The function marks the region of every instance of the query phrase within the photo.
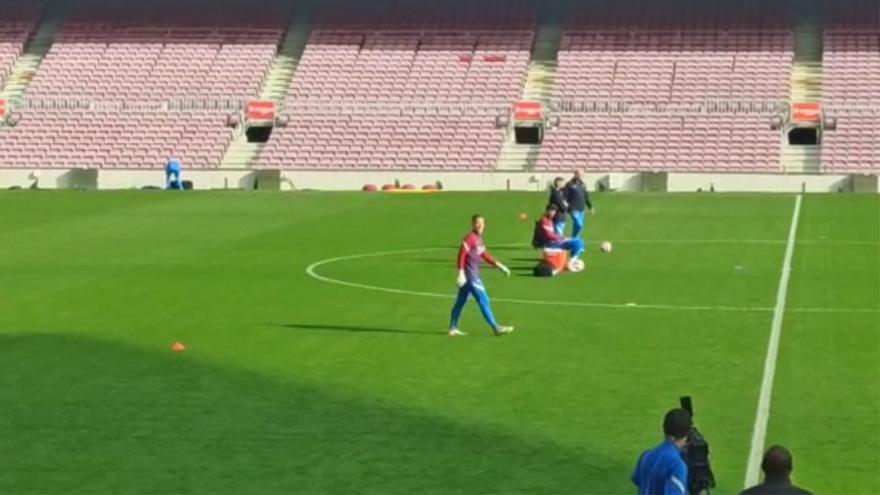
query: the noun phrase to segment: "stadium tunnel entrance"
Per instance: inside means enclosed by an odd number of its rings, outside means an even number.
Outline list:
[[[787,138],[789,145],[798,146],[805,146],[818,145],[820,140],[820,131],[818,127],[793,127],[788,132]]]
[[[541,144],[543,141],[543,126],[518,126],[514,128],[515,139],[517,144]]]
[[[272,126],[250,126],[246,131],[247,143],[266,143],[271,136],[273,128]]]

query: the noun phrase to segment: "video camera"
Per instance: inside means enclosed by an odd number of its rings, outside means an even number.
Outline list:
[[[688,484],[688,492],[693,495],[708,495],[711,488],[715,488],[715,480],[711,467],[709,445],[707,441],[694,425],[687,436],[687,444],[684,450],[684,459],[688,466],[689,475]],[[692,402],[689,396],[680,397],[680,407],[688,412],[694,418]]]

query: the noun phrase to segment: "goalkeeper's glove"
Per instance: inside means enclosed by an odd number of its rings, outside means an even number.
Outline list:
[[[505,275],[509,277],[511,273],[508,267],[507,267],[503,264],[499,262],[496,262],[496,267],[502,271]]]
[[[463,287],[467,282],[467,281],[464,270],[459,270],[458,272],[457,279],[457,283],[458,287]]]

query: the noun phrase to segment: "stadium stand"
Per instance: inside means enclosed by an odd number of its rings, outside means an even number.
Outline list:
[[[1,0],[0,5],[0,89],[3,86],[23,48],[26,41],[33,29],[43,7],[41,1],[25,2],[13,0]]]
[[[766,116],[755,114],[731,115],[725,114],[670,115],[666,114],[585,114],[564,120],[561,128],[548,134],[539,162],[540,169],[564,171],[577,167],[598,168],[616,171],[667,171],[764,172],[778,165],[781,135],[769,131]]]
[[[877,125],[878,117],[872,106],[880,100],[880,4],[872,1],[854,1],[828,8],[825,14],[827,22],[823,35],[823,72],[825,113],[837,120],[837,129],[823,134],[822,157],[823,172],[834,173],[877,173],[880,169],[880,130]]]
[[[429,2],[416,8],[394,8],[401,2],[388,2],[377,5],[360,4],[351,12],[344,8],[327,8],[319,19],[302,57],[285,106],[294,118],[292,125],[275,130],[266,148],[257,156],[259,166],[310,169],[337,167],[364,169],[493,169],[503,142],[503,135],[494,125],[495,110],[478,108],[482,105],[507,107],[520,96],[534,38],[535,2],[496,2],[506,7],[493,10],[493,4],[462,4],[462,11],[451,10],[449,2]],[[340,107],[375,104],[377,108],[337,117],[300,111],[299,107],[317,99]],[[436,105],[436,112],[409,112],[405,105],[416,103],[420,106]]]
[[[157,100],[182,97],[193,98],[201,97],[246,98],[255,95],[281,37],[283,26],[270,2],[262,9],[243,10],[241,2],[226,0],[209,5],[205,2],[175,2],[159,0],[148,5],[92,0],[81,2],[62,26],[28,93],[28,97],[76,96],[127,100]]]
[[[407,0],[379,0],[368,2],[353,2],[347,0],[322,1],[313,26],[317,29],[365,30],[397,30],[474,31],[502,29],[507,30],[534,30],[538,11],[543,3],[536,0],[489,0],[476,2],[463,0],[425,0],[415,4]]]
[[[67,96],[128,101],[207,97],[240,99],[254,96],[259,90],[261,73],[265,72],[274,55],[275,46],[280,38],[280,30],[263,30],[187,29],[123,28],[119,31],[109,30],[102,24],[64,26],[28,92],[28,97],[56,97]]]
[[[224,126],[224,115],[213,112],[186,112],[106,110],[81,112],[32,110],[23,113],[20,121],[15,127],[4,130],[3,138],[6,149],[0,155],[0,166],[12,168],[21,167],[46,167],[77,168],[90,167],[119,168],[161,168],[170,156],[178,157],[191,168],[209,168],[217,165],[222,151],[232,138],[230,130]],[[111,121],[114,128],[111,133],[107,128]]]
[[[531,32],[464,32],[457,34],[428,34],[388,32],[375,34],[364,34],[335,31],[320,31],[313,34],[301,60],[291,91],[293,98],[299,100],[362,101],[456,101],[509,102],[518,98],[533,36]]]
[[[874,0],[845,0],[834,2],[821,2],[816,4],[824,21],[826,29],[873,30],[877,30],[880,23],[880,4]]]
[[[714,100],[782,100],[788,98],[790,69],[793,56],[792,33],[783,31],[743,32],[732,31],[686,32],[655,32],[637,33],[626,31],[589,32],[566,33],[559,56],[558,98],[613,99],[652,102],[684,102]]]
[[[92,103],[69,110],[22,109],[18,125],[3,132],[10,149],[0,159],[2,166],[35,166],[42,157],[44,166],[159,168],[170,154],[183,159],[190,167],[217,167],[233,132],[225,125],[225,111],[184,112],[172,110],[185,105],[169,106],[166,102],[190,100],[196,108],[209,108],[219,101],[241,102],[256,96],[283,33],[277,9],[253,9],[257,14],[244,16],[241,2],[213,2],[210,9],[205,2],[186,3],[182,6],[166,0],[147,6],[120,2],[82,1],[56,34],[54,43],[26,93],[27,100],[63,102],[70,99]],[[213,100],[201,106],[198,100]],[[59,149],[58,142],[71,145]],[[139,104],[150,111],[138,111]]]
[[[489,0],[484,2],[383,0],[372,2],[333,0],[304,7],[287,0],[262,1],[258,10],[241,0],[154,0],[148,5],[107,0],[77,0],[69,5],[51,46],[15,110],[17,125],[0,127],[3,144],[0,167],[160,168],[169,154],[182,158],[188,167],[218,168],[237,131],[227,126],[227,116],[260,95],[294,12],[309,11],[292,79],[283,79],[276,101],[289,124],[275,127],[269,140],[244,163],[260,167],[307,170],[494,170],[507,138],[495,119],[525,94],[536,40],[548,32],[540,14],[552,11],[564,21],[541,54],[552,53],[553,114],[562,124],[548,131],[533,163],[538,170],[568,170],[574,167],[605,170],[780,172],[782,132],[770,130],[771,106],[790,100],[795,31],[790,1],[776,0],[733,2],[621,0],[547,4],[533,0]],[[844,7],[825,10],[823,74],[825,113],[838,118],[838,130],[823,133],[822,172],[878,171],[877,135],[870,112],[850,110],[880,97],[880,13],[874,1],[850,0]],[[0,0],[0,84],[6,78],[46,9],[41,3]],[[728,111],[712,106],[718,102],[750,102],[759,104]],[[563,103],[599,103],[585,112]]]
[[[547,134],[536,166],[541,170],[564,170],[579,167],[619,170],[769,172],[779,171],[781,134],[768,128],[769,114],[667,112],[659,108],[655,114],[567,111],[564,103],[607,101],[629,104],[701,104],[715,101],[768,102],[788,100],[790,89],[790,75],[794,51],[792,30],[783,28],[789,22],[781,2],[765,2],[760,8],[728,11],[694,1],[672,15],[663,5],[624,2],[609,9],[578,9],[564,34],[560,47],[555,99],[562,125]]]
[[[872,112],[861,114],[850,112],[834,112],[832,107],[829,111],[837,115],[838,122],[836,130],[824,133],[822,152],[823,171],[831,173],[877,173],[880,169],[880,131],[877,127],[878,117]]]
[[[654,31],[687,30],[691,31],[750,30],[774,30],[791,28],[793,21],[791,8],[792,2],[785,0],[741,0],[732,2],[695,0],[659,0],[648,2],[637,0],[617,0],[613,2],[592,0],[569,4],[572,8],[566,13],[567,29],[572,30],[592,29],[597,30]]]
[[[824,32],[824,58],[823,62],[824,100],[830,104],[845,102],[849,100],[877,100],[880,95],[877,90],[880,86],[880,28],[876,27],[872,30],[829,29]]]
[[[273,135],[273,143],[261,154],[261,163],[289,168],[310,169],[328,169],[335,168],[380,170],[384,169],[439,170],[488,170],[494,167],[503,136],[491,124],[491,119],[484,115],[439,114],[431,115],[406,115],[398,113],[390,115],[346,116],[298,116],[280,133]]]

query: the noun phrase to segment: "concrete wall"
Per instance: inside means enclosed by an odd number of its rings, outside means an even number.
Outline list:
[[[401,185],[413,183],[417,188],[440,181],[446,190],[461,191],[509,190],[522,191],[545,191],[549,181],[558,176],[569,177],[568,173],[544,172],[381,172],[344,171],[340,172],[291,171],[280,171],[279,179],[270,182],[272,188],[278,187],[282,190],[320,190],[347,191],[360,190],[366,183],[380,186],[398,181]],[[719,192],[799,192],[803,189],[808,192],[833,192],[853,190],[853,177],[845,175],[700,174],[696,173],[653,174],[629,173],[598,173],[587,173],[586,180],[590,189],[597,189],[600,183],[607,189],[620,191],[667,190],[671,192],[688,192],[713,189]],[[122,170],[110,169],[94,171],[55,169],[0,169],[0,188],[18,187],[27,188],[38,182],[40,188],[128,189],[164,185],[164,173],[161,169],[147,170]],[[214,170],[184,170],[183,179],[193,181],[196,190],[215,189],[253,189],[257,173],[247,169],[218,169]],[[861,190],[880,191],[876,177],[857,181]]]
[[[705,191],[713,188],[718,192],[801,192],[802,188],[807,192],[837,192],[843,190],[849,190],[851,183],[849,175],[763,175],[741,174],[695,174],[682,173],[678,174],[670,174],[668,178],[668,192],[686,192],[701,189]]]
[[[193,181],[195,189],[253,189],[254,172],[250,170],[227,170],[183,170],[182,179]],[[155,186],[164,187],[165,183],[164,171],[160,169],[154,170],[102,170],[99,175],[98,183],[100,189],[125,189],[134,187],[139,188],[146,186]]]

